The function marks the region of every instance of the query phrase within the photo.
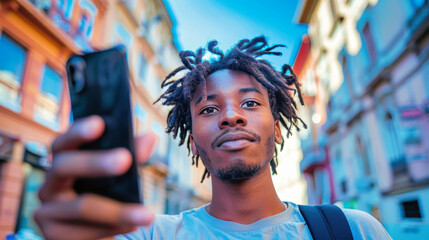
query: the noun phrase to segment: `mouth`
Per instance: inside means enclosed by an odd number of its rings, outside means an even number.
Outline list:
[[[246,147],[252,143],[254,141],[250,141],[246,139],[237,139],[239,140],[227,141],[223,143],[218,146],[218,149],[225,150],[233,151],[236,150],[240,150]]]
[[[238,150],[243,148],[256,141],[254,137],[249,134],[242,132],[237,132],[235,133],[228,133],[221,137],[215,144],[216,147],[221,149],[228,150]]]

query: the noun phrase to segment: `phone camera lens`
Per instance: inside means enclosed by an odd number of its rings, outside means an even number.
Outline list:
[[[70,78],[70,82],[71,86],[76,93],[80,92],[84,89],[85,85],[84,71],[85,63],[83,59],[79,57],[75,57],[70,60],[69,66]]]

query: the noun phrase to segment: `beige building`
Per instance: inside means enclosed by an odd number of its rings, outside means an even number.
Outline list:
[[[367,0],[363,1],[351,0],[306,0],[300,13],[300,23],[309,23],[309,34],[311,42],[311,53],[310,58],[315,64],[309,75],[305,76],[305,82],[316,82],[315,95],[326,108],[314,108],[314,114],[326,115],[317,127],[315,138],[323,140],[316,142],[318,147],[323,146],[328,156],[328,168],[319,168],[323,158],[315,151],[302,167],[309,173],[318,168],[320,174],[313,174],[313,181],[319,184],[311,184],[308,192],[329,193],[334,201],[348,208],[360,209],[371,214],[380,220],[393,239],[424,239],[429,232],[428,224],[429,172],[429,137],[426,133],[428,128],[429,96],[428,66],[429,40],[428,30],[429,22],[429,4],[427,0]],[[331,180],[324,182],[315,175],[331,176]],[[321,198],[317,196],[311,200],[317,203]]]

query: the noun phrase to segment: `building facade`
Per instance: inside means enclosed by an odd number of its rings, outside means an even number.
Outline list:
[[[40,235],[31,215],[38,205],[37,191],[43,182],[51,161],[50,146],[53,139],[67,129],[72,119],[65,68],[65,63],[71,55],[110,47],[120,43],[126,47],[130,73],[131,100],[135,135],[153,130],[159,137],[159,143],[148,166],[140,165],[142,193],[145,204],[158,214],[168,212],[166,179],[171,163],[178,157],[186,160],[187,156],[185,152],[171,153],[173,141],[164,133],[167,109],[153,103],[161,92],[160,83],[167,74],[180,64],[177,49],[173,42],[172,28],[173,22],[162,0],[46,0],[5,0],[0,2],[0,240],[9,233],[25,231],[29,234]],[[200,197],[198,189],[194,195],[204,203],[209,196]],[[184,173],[188,175],[194,171],[189,164]],[[188,189],[194,187],[191,183]]]
[[[314,67],[302,78],[303,84],[315,82],[314,98],[319,98],[324,107],[315,108],[309,115],[314,116],[318,114],[321,120],[312,134],[318,149],[303,153],[317,155],[322,148],[326,153],[320,155],[319,159],[302,166],[304,172],[314,172],[313,169],[320,168],[322,156],[328,159],[324,174],[329,177],[329,167],[332,172],[332,182],[322,184],[313,173],[314,191],[326,196],[330,195],[334,201],[342,204],[346,207],[360,209],[370,213],[380,220],[394,239],[410,238],[423,239],[429,232],[429,192],[429,143],[427,137],[428,112],[429,84],[428,75],[429,27],[429,7],[427,0],[396,1],[378,0],[358,1],[320,0],[318,1],[305,1],[300,13],[299,22],[309,24],[309,35],[311,42],[311,52],[309,62],[314,62]]]
[[[308,204],[312,205],[323,204],[331,204],[335,202],[335,195],[332,171],[330,161],[329,149],[326,144],[326,137],[320,126],[326,122],[326,112],[323,92],[319,87],[318,78],[314,75],[315,69],[315,58],[312,57],[311,46],[311,41],[308,35],[304,35],[293,68],[302,86],[302,93],[305,105],[299,108],[299,115],[307,124],[308,128],[302,130],[299,134],[301,142],[300,146],[303,153],[302,159],[300,163],[300,169],[306,180],[307,188]]]

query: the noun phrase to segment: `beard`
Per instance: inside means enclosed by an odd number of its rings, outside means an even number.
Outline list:
[[[245,163],[241,161],[236,164],[232,166],[215,171],[215,175],[221,180],[223,181],[235,183],[239,183],[249,179],[256,175],[260,170],[273,160],[273,158],[270,158],[273,154],[275,146],[275,133],[268,138],[266,144],[267,148],[273,151],[267,155],[267,159],[270,159],[260,164],[250,165]]]
[[[236,164],[223,169],[216,170],[215,172],[215,176],[219,178],[220,180],[228,182],[237,183],[242,182],[251,178],[257,174],[263,167],[262,165],[247,165],[242,162],[240,162]]]

